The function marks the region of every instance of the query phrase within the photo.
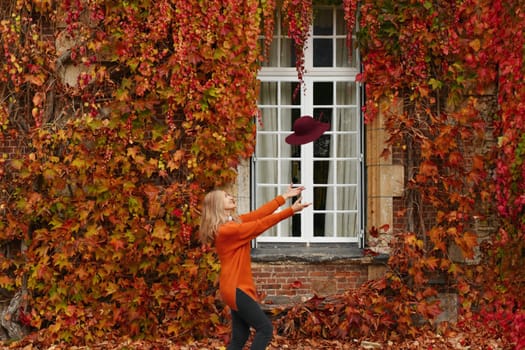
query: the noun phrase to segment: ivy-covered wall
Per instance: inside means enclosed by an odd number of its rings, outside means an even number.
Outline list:
[[[108,334],[136,337],[204,337],[221,330],[227,315],[215,295],[218,265],[212,250],[198,245],[193,235],[198,226],[199,200],[208,189],[235,181],[237,165],[253,153],[260,54],[259,35],[272,33],[275,2],[267,0],[197,1],[180,0],[140,1],[81,0],[53,1],[1,0],[0,123],[2,140],[22,140],[23,154],[1,157],[0,289],[11,298],[3,310],[11,310],[3,325],[10,338],[30,330],[44,347],[55,342],[90,343]],[[335,317],[312,318],[303,307],[285,318],[286,328],[298,322],[301,333],[344,338],[373,333],[415,335],[414,314],[428,320],[441,312],[434,298],[437,292],[428,282],[440,277],[459,293],[462,310],[467,317],[479,310],[489,310],[478,316],[493,321],[503,310],[511,321],[523,311],[523,182],[524,107],[523,50],[525,39],[524,2],[474,0],[450,1],[432,0],[410,1],[366,0],[359,3],[358,38],[364,73],[358,79],[366,85],[365,122],[382,121],[387,146],[382,158],[400,147],[405,151],[403,206],[392,215],[407,218],[407,229],[392,236],[389,274],[347,293],[332,311]],[[312,17],[310,1],[284,0],[285,24],[299,51],[297,72],[302,77],[301,50]],[[448,248],[454,244],[464,259],[473,258],[479,240],[474,223],[491,219],[495,229],[480,247],[480,264],[470,265],[452,258]],[[487,116],[479,99],[489,86],[496,90],[498,108]],[[356,1],[342,0],[349,30],[354,28]],[[64,82],[67,66],[79,72],[69,85]],[[373,238],[392,227],[369,227]],[[70,45],[57,45],[57,38],[65,39]],[[497,140],[492,147],[486,147],[486,139]],[[514,330],[515,339],[525,339]]]

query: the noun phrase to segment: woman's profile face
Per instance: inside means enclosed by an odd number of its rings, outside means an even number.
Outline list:
[[[222,192],[224,193],[224,210],[227,211],[231,211],[235,209],[236,207],[236,203],[234,197],[230,194],[226,192]]]

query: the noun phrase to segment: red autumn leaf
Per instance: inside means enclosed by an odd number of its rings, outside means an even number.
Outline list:
[[[183,212],[182,211],[180,208],[174,208],[172,211],[172,215],[174,215],[174,216],[179,218],[181,217]]]
[[[388,224],[383,224],[383,225],[379,227],[379,230],[384,232],[388,232],[390,228],[390,225]]]
[[[385,158],[383,159],[388,159],[388,158],[391,154],[391,150],[388,148],[384,148],[382,152],[381,153],[380,157]]]
[[[449,157],[448,160],[451,166],[455,166],[460,165],[463,161],[464,160],[462,155],[460,152],[456,151],[449,153]]]
[[[380,254],[370,249],[363,249],[363,256],[376,256]]]
[[[229,333],[225,328],[210,328],[221,313],[210,294],[219,268],[214,258],[200,259],[190,241],[169,238],[190,235],[198,224],[198,212],[193,208],[204,190],[234,180],[239,159],[252,156],[254,132],[249,120],[254,114],[257,89],[255,82],[260,52],[255,48],[262,22],[266,34],[273,33],[275,1],[253,2],[253,7],[240,2],[178,1],[176,8],[165,1],[134,3],[132,7],[116,2],[106,8],[102,2],[62,2],[57,12],[48,0],[35,2],[12,15],[10,9],[20,9],[8,2],[2,13],[1,37],[4,58],[0,72],[4,104],[0,108],[0,120],[4,133],[33,152],[2,172],[2,211],[9,215],[1,236],[15,246],[24,241],[24,255],[2,256],[2,273],[35,288],[27,302],[32,304],[35,325],[51,325],[28,342],[46,337],[48,342],[67,339],[67,346],[75,346],[108,330],[121,331],[126,337],[125,347],[149,348],[140,340],[130,343],[129,336],[160,335],[165,321],[171,339],[189,334],[207,339],[206,344],[190,343],[184,347],[220,348],[225,339],[207,341],[209,332]],[[471,276],[486,293],[484,299],[519,299],[508,309],[494,301],[492,318],[499,326],[512,325],[494,344],[484,344],[490,323],[482,323],[483,334],[458,341],[462,345],[477,344],[485,348],[507,348],[504,337],[513,337],[512,346],[521,344],[523,319],[518,311],[513,317],[498,311],[519,309],[522,276],[516,266],[521,266],[523,231],[523,100],[522,34],[524,29],[519,2],[445,2],[433,7],[431,1],[386,4],[382,1],[362,1],[360,5],[360,43],[363,72],[357,80],[366,80],[366,107],[362,107],[367,124],[380,114],[388,122],[380,126],[388,141],[382,156],[405,165],[410,187],[403,197],[392,199],[408,209],[394,219],[396,231],[404,213],[418,234],[394,241],[388,267],[394,272],[388,281],[388,299],[364,287],[338,298],[318,300],[290,311],[282,329],[301,334],[348,337],[349,341],[321,346],[329,340],[310,337],[291,344],[276,338],[273,348],[342,348],[353,344],[363,335],[395,342],[376,346],[397,347],[394,343],[417,333],[418,347],[430,347],[413,324],[410,303],[412,278],[420,282],[435,265],[427,250],[437,248],[444,254],[439,266],[452,279],[464,271],[447,257],[450,240],[469,253],[475,245],[475,237],[459,225],[479,227],[483,222],[470,222],[472,211],[485,210],[489,216],[498,209],[504,234],[487,244],[487,255],[499,258],[473,269],[479,276]],[[283,11],[295,44],[303,45],[310,28],[311,2],[290,0]],[[184,227],[163,216],[165,202],[173,209],[190,205]],[[81,70],[77,86],[62,86],[60,79],[70,62]],[[453,212],[466,213],[437,222],[458,226],[450,230],[432,227],[434,211]],[[343,6],[346,28],[351,30],[357,1],[345,0]],[[359,328],[341,321],[341,305],[350,305]],[[53,27],[69,35],[66,56],[61,51]],[[151,348],[177,347],[168,339],[157,339]],[[182,287],[173,295],[162,287],[177,280]],[[101,346],[110,350],[117,335],[112,331]],[[135,186],[159,186],[163,189],[154,195]],[[105,280],[116,280],[110,288],[112,300],[104,296]],[[483,138],[485,130],[501,135],[500,139]],[[412,177],[421,159],[427,159],[419,174]],[[299,76],[304,67],[300,51],[297,56]],[[167,221],[170,231],[154,223],[158,219]],[[152,234],[163,237],[162,244],[150,238]],[[486,180],[486,169],[495,169],[492,177]],[[421,311],[429,316],[435,314],[432,308]],[[490,109],[489,98],[499,105]],[[194,263],[182,264],[188,256]],[[75,303],[74,316],[68,304]],[[412,342],[398,348],[415,347]],[[399,328],[384,330],[394,323]]]
[[[369,235],[372,237],[377,238],[379,235],[379,230],[374,226],[372,226],[369,231]]]

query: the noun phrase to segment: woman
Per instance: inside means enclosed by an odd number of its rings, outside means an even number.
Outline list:
[[[286,200],[300,195],[305,187],[294,187],[290,185],[286,193],[275,198],[254,211],[240,216],[235,216],[236,202],[231,195],[221,190],[214,190],[207,194],[203,200],[200,230],[200,238],[203,244],[214,243],[221,265],[219,284],[220,294],[224,301],[231,308],[232,326],[232,337],[227,350],[241,350],[250,336],[250,326],[256,330],[255,336],[252,343],[251,350],[264,350],[271,340],[273,332],[272,323],[262,310],[257,302],[256,291],[251,270],[250,241],[272,226],[309,206],[311,203],[301,203],[301,197],[288,208],[275,212],[277,208],[285,204]]]

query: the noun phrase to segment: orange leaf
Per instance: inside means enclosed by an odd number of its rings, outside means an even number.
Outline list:
[[[462,253],[465,258],[469,258],[470,259],[474,257],[474,249],[478,244],[477,235],[471,232],[465,232],[462,236],[458,237],[455,238],[455,242],[461,250]]]
[[[480,40],[476,38],[477,39],[472,40],[469,44],[470,47],[476,52],[480,50],[481,46],[481,44]]]
[[[430,270],[434,270],[438,267],[439,263],[439,259],[436,257],[428,257],[423,260],[424,265],[430,269]]]
[[[118,239],[114,237],[110,240],[109,244],[113,246],[113,248],[117,251],[121,249],[124,249],[125,246],[123,241]]]
[[[170,239],[170,233],[168,228],[166,224],[163,220],[156,220],[152,235],[153,237],[161,239],[166,240]]]
[[[427,176],[437,176],[438,174],[438,170],[437,165],[430,161],[425,161],[423,162],[422,162],[419,168],[420,174]]]

